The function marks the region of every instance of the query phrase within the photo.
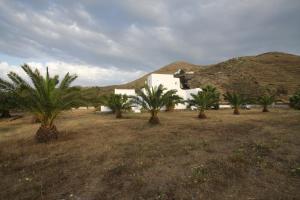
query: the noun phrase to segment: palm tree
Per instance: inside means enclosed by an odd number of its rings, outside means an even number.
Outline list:
[[[209,85],[208,85],[204,87],[203,86],[202,91],[210,93],[214,102],[212,106],[215,109],[219,109],[220,94],[216,87]]]
[[[300,109],[300,90],[298,90],[298,91],[294,93],[294,95],[289,98],[290,104],[291,107],[296,109]]]
[[[128,97],[127,95],[116,94],[112,94],[108,96],[104,96],[102,102],[105,106],[109,107],[116,115],[116,118],[122,118],[122,112],[128,110],[130,110],[132,106],[131,102]]]
[[[171,94],[173,95],[170,95],[168,99],[165,101],[167,101],[165,107],[166,105],[166,112],[171,111],[173,111],[176,105],[182,103],[183,103],[183,98],[175,94]]]
[[[205,115],[205,110],[209,109],[216,101],[215,97],[211,92],[202,90],[204,91],[200,91],[196,94],[191,94],[192,97],[193,98],[188,100],[189,106],[196,106],[199,111],[198,118],[203,119],[207,118],[206,113]]]
[[[7,118],[11,117],[10,110],[17,107],[17,100],[13,94],[12,92],[5,91],[1,89],[0,90],[0,118]]]
[[[71,83],[78,77],[75,75],[71,75],[67,73],[60,83],[58,75],[51,77],[50,76],[47,68],[46,76],[44,78],[37,69],[33,70],[28,65],[24,64],[22,68],[30,79],[32,83],[29,83],[22,78],[17,74],[13,72],[9,72],[8,76],[11,81],[0,80],[0,88],[5,90],[14,92],[22,101],[21,106],[25,109],[29,111],[41,121],[41,124],[39,128],[36,133],[36,138],[38,142],[46,142],[50,140],[58,137],[58,131],[54,123],[54,121],[59,114],[64,110],[69,109],[74,106],[75,106],[80,102],[78,90],[74,87],[70,87]]]
[[[149,123],[154,124],[159,124],[160,122],[158,117],[158,113],[162,107],[166,106],[167,103],[171,97],[171,96],[175,95],[177,91],[175,90],[169,90],[165,92],[166,88],[164,88],[161,84],[157,87],[151,87],[151,88],[147,85],[144,86],[144,89],[138,90],[136,92],[137,96],[133,96],[132,98],[134,103],[138,105],[142,106],[142,108],[148,111],[151,115],[150,120],[149,118]]]
[[[275,99],[275,97],[271,95],[264,95],[258,98],[258,100],[259,104],[263,106],[263,108],[262,112],[269,112],[268,107],[270,105],[273,103],[274,103]]]
[[[243,97],[243,96],[235,92],[231,93],[230,92],[226,92],[226,94],[224,94],[224,99],[228,101],[234,109],[234,112],[232,112],[236,115],[239,115],[240,114],[239,110],[240,106],[246,102],[246,101]]]

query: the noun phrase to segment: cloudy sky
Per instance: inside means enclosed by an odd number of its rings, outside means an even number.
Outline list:
[[[20,64],[27,63],[43,71],[49,65],[50,72],[62,75],[69,71],[80,76],[75,84],[88,85],[105,85],[123,83],[129,81],[172,62],[182,60],[197,64],[209,64],[219,62],[232,57],[247,55],[253,55],[269,51],[282,51],[300,55],[300,0],[294,0],[105,0],[80,0],[76,1],[64,0],[41,1],[37,0],[0,0],[0,76],[4,77],[8,71],[16,71],[21,73]]]

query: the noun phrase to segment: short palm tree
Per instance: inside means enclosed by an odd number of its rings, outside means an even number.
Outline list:
[[[0,118],[7,118],[11,117],[10,110],[16,108],[17,108],[18,104],[17,100],[13,94],[12,92],[6,91],[0,89]]]
[[[201,89],[205,92],[207,92],[211,94],[211,98],[212,98],[214,102],[212,106],[214,109],[218,109],[219,108],[220,94],[216,87],[215,87],[211,85],[208,85],[204,87]]]
[[[263,106],[263,108],[262,112],[269,112],[268,107],[270,105],[273,103],[274,103],[275,99],[275,97],[271,95],[264,95],[258,98],[258,103]]]
[[[30,112],[35,116],[41,121],[41,125],[36,133],[36,137],[37,141],[42,142],[46,142],[50,140],[58,137],[58,131],[54,123],[54,121],[59,114],[64,110],[69,109],[74,106],[76,106],[80,102],[78,90],[75,88],[70,86],[71,84],[77,77],[76,75],[71,75],[67,73],[60,83],[58,75],[50,77],[47,67],[46,77],[43,77],[38,70],[32,70],[29,66],[25,64],[22,68],[30,79],[32,83],[29,83],[22,78],[17,74],[13,72],[9,72],[8,76],[11,81],[0,80],[0,87],[5,90],[14,92],[22,101],[21,106]]]
[[[175,94],[171,94],[173,95],[170,95],[168,99],[165,101],[167,101],[165,107],[166,105],[166,110],[167,112],[172,111],[173,111],[176,105],[184,102],[182,97],[179,96]]]
[[[293,94],[294,95],[289,98],[290,104],[291,107],[296,109],[300,109],[300,90],[299,90]]]
[[[133,101],[133,103],[139,105],[144,109],[148,111],[151,115],[150,120],[149,118],[149,123],[154,124],[159,124],[160,122],[158,117],[158,113],[161,109],[162,107],[166,106],[167,103],[171,97],[171,96],[175,95],[177,91],[175,90],[170,90],[166,91],[166,87],[165,89],[162,84],[157,87],[151,87],[151,88],[147,85],[145,85],[144,89],[138,90],[136,91],[137,95],[132,97]]]
[[[245,103],[246,101],[243,97],[243,96],[235,92],[229,93],[231,92],[226,92],[226,94],[224,94],[224,99],[228,101],[231,105],[233,107],[234,111],[233,113],[236,115],[239,115],[240,114],[239,109],[241,106],[241,105]]]
[[[132,106],[132,104],[127,95],[116,94],[112,94],[108,96],[104,96],[103,100],[102,101],[103,104],[108,107],[116,114],[116,118],[122,118],[122,112],[125,111],[130,110]]]
[[[205,110],[209,109],[211,106],[215,104],[216,100],[211,92],[202,90],[204,91],[200,91],[196,94],[191,94],[192,97],[193,98],[188,100],[189,106],[193,106],[197,107],[198,111],[199,111],[198,118],[203,119],[207,118],[206,113],[205,115]]]

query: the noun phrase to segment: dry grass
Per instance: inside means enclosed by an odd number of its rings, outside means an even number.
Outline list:
[[[35,144],[33,137],[38,125],[30,124],[30,116],[12,121],[0,121],[0,199],[136,199],[299,199],[300,178],[299,174],[300,160],[300,112],[292,110],[273,110],[269,113],[262,113],[258,110],[243,111],[240,116],[233,116],[231,110],[209,111],[207,120],[200,120],[196,118],[197,114],[193,112],[160,113],[161,126],[151,126],[147,124],[148,114],[127,114],[125,119],[115,119],[110,115],[98,115],[88,111],[72,111],[64,113],[57,121],[58,127],[62,132],[58,141],[45,144]]]

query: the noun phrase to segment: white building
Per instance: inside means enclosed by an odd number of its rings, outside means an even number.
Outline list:
[[[174,75],[172,74],[152,74],[147,77],[147,85],[149,85],[151,87],[158,87],[161,83],[167,90],[171,90],[173,89],[177,90],[177,94],[185,100],[192,99],[191,94],[195,94],[199,92],[197,91],[201,91],[203,90],[199,88],[189,89],[182,89],[181,85],[180,78],[174,77]],[[187,105],[185,104],[179,104],[175,106],[175,109],[186,109]]]
[[[147,77],[146,84],[150,87],[158,87],[161,83],[167,90],[171,90],[173,89],[177,90],[177,94],[185,100],[191,99],[191,94],[195,94],[202,90],[201,88],[187,89],[182,89],[182,87],[183,83],[179,80],[181,79],[176,77],[172,74],[151,74]],[[127,95],[131,95],[135,96],[136,94],[134,89],[115,89],[114,93],[117,94]],[[187,104],[179,104],[175,106],[175,109],[185,109],[187,108]],[[101,112],[105,112],[109,111],[105,106],[101,106]],[[136,112],[140,112],[140,107],[133,107],[133,111]]]

